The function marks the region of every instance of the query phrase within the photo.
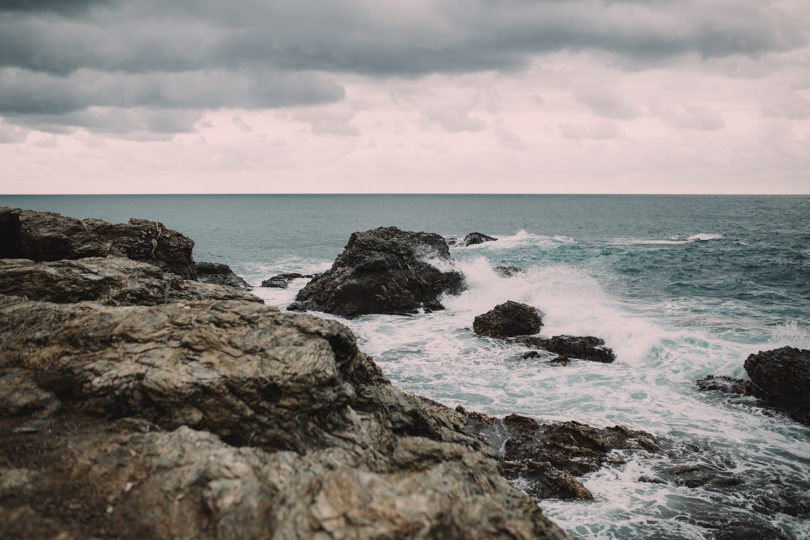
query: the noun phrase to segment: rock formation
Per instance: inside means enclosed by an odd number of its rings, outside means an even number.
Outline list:
[[[261,282],[261,287],[276,288],[282,288],[286,289],[289,285],[290,282],[296,279],[307,278],[312,279],[315,275],[305,275],[298,273],[283,273],[267,279]]]
[[[542,318],[539,310],[529,305],[512,301],[507,302],[497,305],[491,310],[474,318],[473,329],[476,334],[497,338],[503,338],[538,333],[542,325]]]
[[[467,246],[480,244],[485,242],[496,241],[497,238],[490,236],[477,232],[473,232],[466,235],[460,243],[461,246]]]
[[[392,314],[414,314],[421,308],[428,310],[444,309],[438,298],[445,293],[454,294],[463,290],[463,276],[451,269],[452,261],[446,241],[439,235],[431,233],[403,231],[395,227],[382,227],[373,230],[353,233],[343,252],[338,256],[330,269],[312,280],[296,295],[296,301],[287,308],[293,310],[316,310],[340,315],[349,318],[371,313]],[[447,266],[447,271],[440,270],[437,266]]]
[[[573,358],[605,363],[611,363],[615,361],[615,353],[609,348],[605,346],[604,340],[590,336],[574,336],[560,335],[549,338],[543,338],[535,336],[518,336],[513,340],[531,348],[545,350],[557,354],[566,359]]]
[[[251,290],[251,286],[242,278],[233,272],[229,266],[223,264],[207,262],[199,262],[194,265],[197,278],[199,282],[235,287],[247,291]]]
[[[790,347],[783,347],[778,349],[751,354],[745,361],[744,367],[750,378],[754,393],[770,405],[784,412],[799,422],[810,425],[810,350]]]
[[[206,284],[181,278],[174,274],[166,273],[152,265],[118,257],[109,257],[43,262],[36,262],[24,259],[0,259],[0,294],[21,296],[31,300],[38,300],[57,303],[71,303],[83,301],[94,301],[109,305],[154,305],[179,301],[214,300],[242,300],[252,302],[261,302],[260,298],[228,286]]]
[[[38,261],[50,261],[91,257],[119,256],[155,265],[165,271],[190,279],[196,277],[192,255],[194,242],[180,233],[166,228],[161,223],[131,218],[127,224],[113,224],[97,219],[80,220],[49,212],[38,212],[29,210],[11,209],[5,207],[0,209],[3,236],[8,234],[12,237],[19,233],[19,252],[14,252],[3,243],[4,258],[23,258]],[[9,215],[18,216],[19,232],[15,230],[17,221]]]

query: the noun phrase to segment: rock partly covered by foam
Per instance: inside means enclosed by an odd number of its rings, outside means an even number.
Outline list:
[[[543,338],[535,336],[519,336],[513,340],[533,349],[542,349],[562,356],[604,363],[611,363],[615,361],[615,354],[610,348],[605,346],[604,340],[591,336],[576,336],[561,335],[548,338]]]
[[[417,312],[421,308],[428,310],[444,309],[438,298],[445,293],[456,294],[464,288],[463,275],[451,269],[452,260],[446,241],[440,235],[432,233],[403,231],[395,227],[383,227],[372,230],[353,233],[343,252],[338,256],[330,269],[311,280],[296,296],[296,301],[287,309],[296,310],[316,310],[340,315],[349,318],[370,313],[393,314],[408,314]],[[446,265],[447,271],[437,268]]]
[[[489,417],[480,413],[469,412],[458,406],[456,410],[465,416],[468,429],[482,437],[494,448],[501,449],[500,460],[502,473],[509,479],[519,481],[526,491],[537,498],[551,498],[592,500],[594,496],[575,478],[596,470],[607,464],[617,465],[625,462],[612,452],[616,450],[639,451],[658,453],[659,449],[652,436],[643,432],[632,431],[623,426],[600,429],[576,422],[541,424],[531,418],[513,414],[502,419]]]
[[[0,208],[0,229],[3,233],[2,258],[23,258],[38,261],[54,261],[62,259],[78,259],[88,257],[120,256],[154,265],[165,271],[190,279],[196,276],[192,254],[194,242],[177,231],[172,230],[157,222],[131,218],[127,224],[113,224],[97,219],[80,220],[49,212],[5,208]]]
[[[206,262],[199,262],[194,265],[198,282],[209,283],[219,285],[225,285],[247,291],[251,290],[251,286],[242,278],[233,272],[231,268],[225,264]]]
[[[109,257],[43,262],[36,262],[24,259],[0,259],[0,294],[20,296],[30,299],[58,303],[70,303],[84,301],[94,301],[109,305],[153,305],[181,301],[210,300],[242,300],[252,302],[262,302],[258,298],[246,292],[227,286],[207,284],[181,278],[175,274],[166,273],[156,266],[124,258]]]
[[[274,288],[281,288],[286,289],[292,281],[296,279],[307,278],[311,279],[316,276],[311,274],[307,275],[296,273],[283,273],[267,279],[261,282],[261,287]]]
[[[486,242],[496,241],[497,238],[481,233],[477,232],[473,232],[466,235],[460,243],[461,246],[467,246],[480,244]]]
[[[511,301],[497,305],[491,310],[474,318],[473,329],[476,334],[497,338],[503,338],[538,333],[542,326],[542,317],[539,310],[527,304]]]
[[[810,425],[810,350],[791,347],[783,347],[775,350],[763,351],[751,355],[745,360],[744,367],[750,378],[754,393],[758,397],[762,398],[765,402],[786,413],[798,421]]]

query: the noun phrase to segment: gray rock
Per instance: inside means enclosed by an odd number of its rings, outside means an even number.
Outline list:
[[[480,244],[485,242],[496,241],[497,238],[490,236],[477,232],[473,232],[468,234],[467,234],[460,244],[462,246],[467,246]]]
[[[204,300],[243,300],[253,302],[262,302],[259,298],[232,287],[206,284],[184,279],[174,274],[165,273],[155,266],[125,258],[110,257],[46,262],[38,262],[22,259],[0,259],[0,294],[22,296],[28,299],[59,303],[70,303],[88,300],[100,302],[109,305],[154,305],[170,302]]]
[[[604,340],[591,336],[576,336],[560,335],[549,338],[544,338],[536,336],[519,336],[514,338],[515,341],[531,348],[545,350],[560,355],[566,359],[573,358],[605,363],[613,363],[616,358],[613,350],[605,346]]]
[[[195,268],[197,280],[201,282],[234,287],[247,291],[252,289],[250,285],[242,278],[233,272],[229,266],[223,264],[207,262],[195,263]]]
[[[538,333],[542,326],[542,318],[539,310],[529,305],[512,301],[508,301],[502,304],[497,305],[491,310],[486,313],[476,316],[473,323],[473,329],[476,334],[497,338],[501,338]]]
[[[309,275],[305,275],[298,273],[284,273],[272,277],[262,281],[261,286],[271,288],[282,288],[286,289],[291,281],[302,278],[314,278],[315,276],[311,274]]]
[[[443,293],[456,294],[464,288],[463,275],[453,270],[444,271],[431,264],[452,265],[448,247],[443,237],[433,233],[403,231],[395,227],[381,227],[373,230],[353,233],[347,245],[329,270],[311,280],[296,296],[296,301],[287,308],[296,311],[315,310],[336,314],[349,318],[371,313],[398,314],[416,313],[420,308],[430,311],[444,309],[438,299]]]
[[[15,253],[4,245],[4,258],[23,258],[39,261],[54,261],[62,259],[77,259],[89,257],[119,256],[152,264],[168,272],[192,279],[196,276],[193,263],[192,253],[194,242],[180,233],[167,228],[161,223],[133,218],[126,224],[113,224],[97,219],[79,220],[54,213],[15,209],[4,207],[0,210],[4,230],[15,225],[7,215],[16,215],[19,220],[19,251]]]
[[[799,422],[810,425],[810,350],[790,347],[783,347],[778,349],[758,352],[749,356],[744,363],[744,367],[750,378],[754,393],[769,404],[786,413]]]

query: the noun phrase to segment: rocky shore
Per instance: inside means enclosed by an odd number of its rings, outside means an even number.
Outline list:
[[[306,315],[280,312],[237,288],[182,279],[195,276],[189,239],[156,223],[133,220],[130,228],[45,214],[8,210],[1,215],[19,216],[24,248],[0,263],[0,470],[0,536],[6,538],[169,537],[200,538],[570,538],[543,515],[533,498],[516,489],[502,476],[494,451],[467,427],[464,415],[430,405],[393,387],[370,357],[358,350],[354,336],[344,325]],[[57,256],[31,249],[30,237],[45,229],[73,247]],[[188,250],[184,265],[171,265],[162,239]],[[129,251],[110,232],[125,231]],[[134,241],[156,247],[153,253]],[[70,227],[60,232],[56,222]]]

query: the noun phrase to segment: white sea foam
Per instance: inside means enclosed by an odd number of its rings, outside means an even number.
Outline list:
[[[518,247],[528,246],[551,247],[564,244],[575,243],[575,240],[569,237],[560,235],[552,236],[546,236],[528,232],[522,229],[513,235],[497,237],[497,240],[469,246],[456,246],[452,249],[467,250],[503,250],[512,249]]]
[[[723,239],[723,234],[705,233],[698,233],[685,238],[677,237],[672,237],[665,239],[626,238],[621,238],[615,239],[613,243],[617,245],[678,245],[687,244],[695,242],[700,242]]]

